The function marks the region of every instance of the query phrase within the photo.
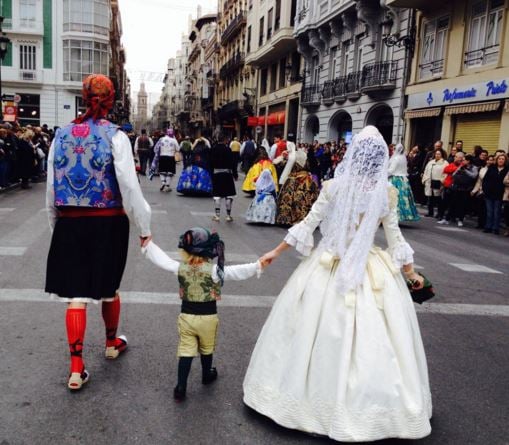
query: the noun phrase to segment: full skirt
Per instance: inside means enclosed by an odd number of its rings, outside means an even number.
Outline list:
[[[246,219],[248,222],[255,223],[275,224],[276,214],[276,203],[273,194],[267,194],[269,195],[264,195],[260,200],[258,195],[254,197],[246,213]]]
[[[302,221],[309,212],[312,206],[318,197],[319,191],[317,183],[313,181],[310,174],[305,172],[290,175],[283,186],[277,200],[277,212],[276,223],[282,225],[293,225]]]
[[[212,174],[212,182],[213,188],[212,193],[214,197],[231,197],[236,195],[236,191],[235,186],[233,175],[231,172],[220,172]]]
[[[201,195],[210,196],[212,192],[212,180],[208,171],[196,165],[191,165],[183,170],[180,176],[177,187],[177,192],[190,195]]]
[[[278,297],[257,341],[244,381],[244,400],[247,405],[285,427],[328,436],[336,440],[349,442],[370,441],[386,438],[420,439],[430,433],[431,401],[426,360],[415,310],[405,282],[400,272],[388,265],[387,255],[379,249],[373,248],[363,282],[356,292],[349,292],[346,297],[336,295],[334,281],[335,268],[322,265],[320,251],[316,250],[300,264]]]
[[[389,179],[392,184],[398,191],[398,214],[400,222],[412,222],[421,220],[415,204],[414,198],[408,179],[402,176],[393,176]]]
[[[176,161],[174,156],[160,156],[159,161],[159,173],[175,174],[176,172]]]

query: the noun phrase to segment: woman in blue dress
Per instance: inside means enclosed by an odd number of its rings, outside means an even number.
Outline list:
[[[275,224],[276,212],[277,208],[276,203],[276,189],[271,170],[267,169],[264,169],[256,182],[256,193],[246,213],[246,218],[249,223],[256,223]]]
[[[210,143],[206,138],[200,137],[194,142],[190,156],[190,163],[182,172],[178,182],[177,191],[182,194],[187,195],[192,195],[211,196],[212,192],[212,183],[210,171]]]

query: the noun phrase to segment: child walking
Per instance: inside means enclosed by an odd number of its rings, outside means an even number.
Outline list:
[[[260,262],[224,267],[224,244],[217,233],[212,233],[206,229],[199,227],[190,229],[180,236],[179,246],[183,259],[181,263],[172,259],[154,243],[150,242],[142,251],[150,261],[159,267],[177,275],[178,279],[180,296],[182,300],[181,311],[178,320],[179,341],[177,355],[179,357],[177,385],[174,389],[174,397],[177,402],[184,400],[186,396],[187,382],[193,358],[200,354],[202,373],[202,384],[206,385],[216,381],[218,374],[217,369],[212,366],[214,352],[216,344],[218,326],[217,301],[221,299],[221,288],[225,280],[242,280],[261,273],[262,267]],[[212,262],[217,256],[217,265]]]

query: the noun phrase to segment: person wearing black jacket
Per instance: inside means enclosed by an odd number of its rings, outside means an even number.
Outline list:
[[[486,206],[486,223],[484,232],[487,233],[499,234],[502,208],[502,201],[504,193],[504,185],[503,181],[509,170],[507,154],[499,154],[495,160],[495,164],[489,167],[487,170],[482,183],[482,187]]]
[[[229,222],[233,221],[231,214],[233,199],[236,193],[234,180],[238,180],[238,174],[234,165],[235,160],[231,150],[227,144],[226,136],[220,134],[218,138],[218,143],[214,144],[211,151],[211,156],[213,197],[215,205],[215,214],[212,219],[217,222],[220,221],[221,200],[225,198],[225,204],[227,215],[225,220]]]
[[[468,202],[470,197],[470,193],[473,189],[478,175],[478,169],[472,164],[473,156],[471,155],[466,155],[464,161],[458,169],[453,174],[453,182],[451,188],[452,193],[451,198],[449,217],[450,220],[458,219],[457,220],[458,227],[462,227],[464,218],[466,211]]]

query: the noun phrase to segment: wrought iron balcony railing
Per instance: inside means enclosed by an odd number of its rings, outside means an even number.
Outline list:
[[[319,84],[312,84],[314,85],[303,86],[301,93],[301,105],[305,107],[319,106],[321,101],[321,90]]]
[[[230,76],[234,74],[243,66],[245,57],[245,53],[238,53],[226,62],[220,70],[219,75],[220,79],[225,80]]]
[[[383,62],[379,62],[366,64],[363,68],[362,72],[361,87],[361,91],[364,92],[392,89],[396,88],[397,70],[397,61],[387,61]]]
[[[244,11],[240,11],[238,15],[233,19],[223,32],[221,36],[221,44],[224,46],[239,33],[243,25],[245,25],[247,21],[247,16]]]

